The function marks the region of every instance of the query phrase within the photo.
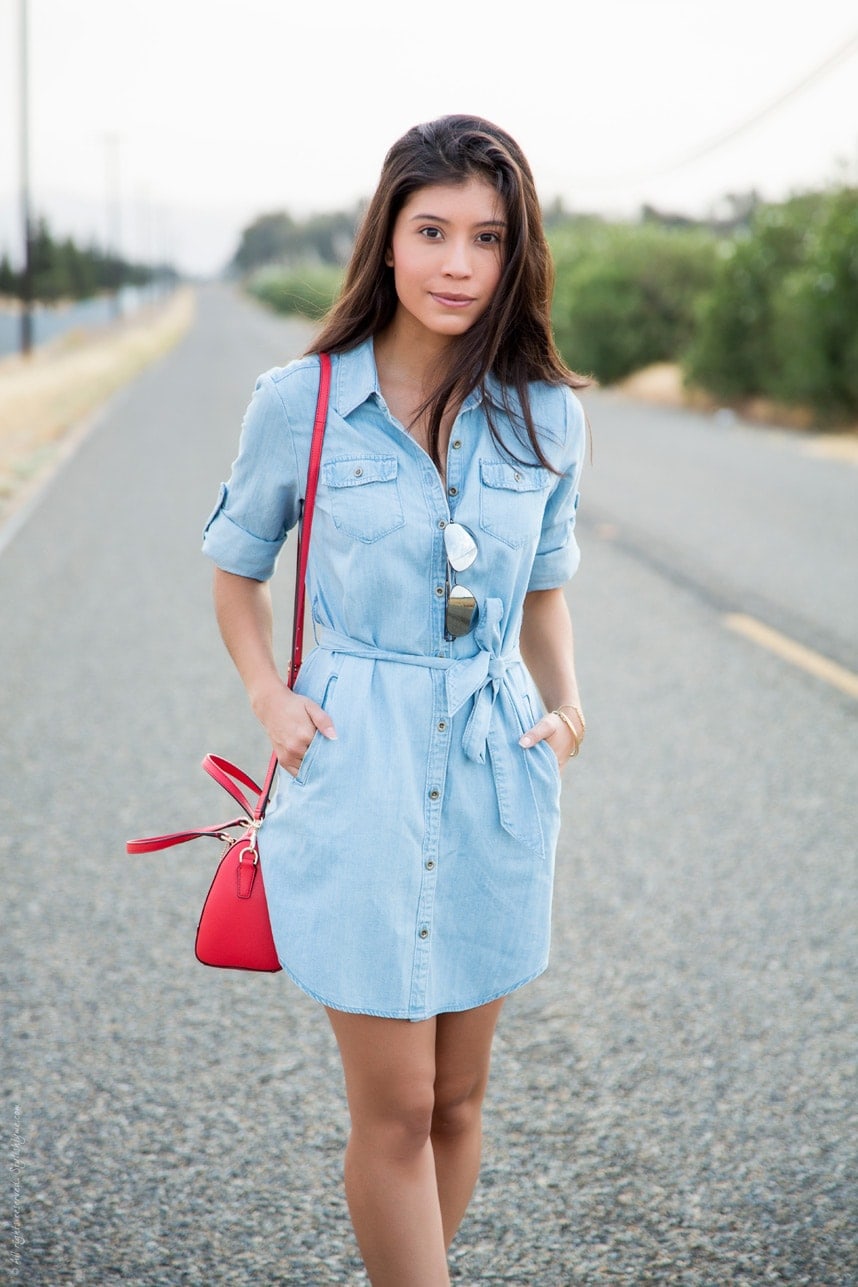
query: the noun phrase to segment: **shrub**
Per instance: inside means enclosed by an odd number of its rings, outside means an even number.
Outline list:
[[[820,210],[805,240],[806,253],[802,264],[783,277],[773,308],[773,341],[776,361],[774,377],[768,382],[766,391],[781,400],[810,404],[825,418],[837,419],[858,413],[858,191],[844,190],[831,196]]]
[[[697,298],[713,281],[716,268],[716,238],[705,230],[667,227],[656,225],[605,225],[591,222],[558,231],[551,239],[557,274],[553,306],[553,323],[558,346],[565,360],[576,370],[593,375],[603,383],[611,383],[653,362],[677,359],[689,340]]]
[[[804,195],[778,206],[764,206],[756,213],[748,233],[727,244],[715,281],[699,305],[695,338],[687,353],[687,377],[719,396],[729,399],[762,395],[784,403],[804,403],[828,420],[848,417],[858,412],[858,189],[842,189],[836,192]]]
[[[764,393],[777,366],[774,338],[775,301],[782,273],[801,263],[806,229],[805,219],[783,206],[763,206],[756,212],[749,229],[721,245],[720,265],[710,290],[701,298],[697,312],[694,339],[686,355],[686,370],[689,378],[722,398]]]
[[[342,280],[342,270],[333,266],[316,263],[286,268],[271,266],[260,270],[247,281],[247,288],[253,295],[279,312],[300,315],[316,322],[328,311],[337,296]]]

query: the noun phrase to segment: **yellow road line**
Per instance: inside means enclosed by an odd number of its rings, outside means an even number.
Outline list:
[[[850,696],[858,698],[858,675],[821,654],[804,646],[748,615],[737,613],[728,613],[722,619],[727,627],[835,687]]]

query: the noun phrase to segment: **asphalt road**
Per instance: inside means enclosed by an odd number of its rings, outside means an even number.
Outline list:
[[[507,1002],[496,1047],[482,1182],[452,1255],[454,1281],[527,1287],[615,1284],[854,1284],[858,1279],[855,1131],[856,799],[854,698],[724,625],[726,612],[744,612],[848,667],[855,659],[856,468],[810,456],[804,436],[776,434],[588,394],[595,457],[584,483],[580,532],[585,561],[570,590],[589,725],[585,753],[566,773],[551,970]],[[0,548],[4,985],[3,1240],[0,1282],[31,1285],[128,1283],[136,1287],[355,1286],[365,1281],[352,1243],[339,1177],[347,1121],[335,1048],[322,1013],[284,978],[205,970],[193,960],[193,927],[219,851],[206,843],[144,857],[125,857],[126,837],[229,816],[229,801],[195,765],[209,749],[261,768],[267,751],[214,629],[199,532],[234,453],[240,418],[257,372],[299,352],[306,332],[217,288],[203,292],[196,324],[180,346],[115,399],[78,451]],[[286,633],[290,593],[287,561],[278,594]]]

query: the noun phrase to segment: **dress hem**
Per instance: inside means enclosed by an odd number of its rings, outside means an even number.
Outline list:
[[[415,1014],[405,1010],[390,1011],[342,1004],[320,994],[301,981],[294,972],[282,958],[278,958],[283,970],[295,985],[310,998],[330,1009],[343,1013],[362,1014],[372,1017],[376,1017],[421,1022],[445,1013],[459,1013],[485,1005],[509,995],[530,983],[546,971],[548,964],[547,958],[538,969],[511,985],[503,988],[480,999],[463,1003],[453,1003],[446,1006]]]

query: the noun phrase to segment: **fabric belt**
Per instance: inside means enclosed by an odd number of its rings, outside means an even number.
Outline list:
[[[528,759],[532,753],[517,745],[522,730],[508,675],[509,668],[522,661],[518,646],[502,653],[500,625],[503,613],[503,601],[495,598],[487,600],[473,636],[480,651],[467,658],[440,657],[381,649],[317,624],[316,639],[318,647],[336,653],[377,661],[386,661],[445,671],[446,716],[453,717],[470,697],[474,697],[474,704],[463,733],[462,747],[467,759],[484,764],[489,749],[502,825],[509,833],[540,852],[544,852],[543,835]]]

